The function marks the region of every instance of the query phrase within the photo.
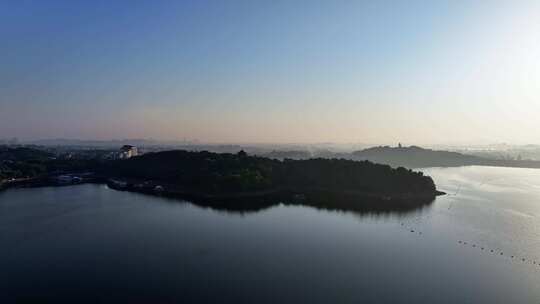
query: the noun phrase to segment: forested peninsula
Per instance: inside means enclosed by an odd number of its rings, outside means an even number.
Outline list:
[[[384,204],[417,201],[427,201],[443,193],[438,191],[432,179],[422,173],[400,167],[396,168],[367,161],[356,161],[340,159],[277,160],[263,157],[251,156],[244,152],[232,153],[193,152],[178,150],[150,153],[124,160],[82,159],[58,159],[42,151],[26,148],[0,150],[0,182],[5,188],[14,185],[22,186],[56,185],[87,182],[104,183],[115,189],[170,196],[211,204],[253,204],[278,200],[287,201],[301,200],[307,203],[316,202],[328,208],[338,207],[345,201],[347,205],[356,203],[380,201]]]

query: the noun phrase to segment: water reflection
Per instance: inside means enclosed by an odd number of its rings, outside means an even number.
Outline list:
[[[304,206],[326,211],[335,211],[347,213],[351,213],[361,216],[373,216],[377,217],[405,215],[413,213],[419,212],[432,206],[436,198],[397,199],[387,200],[383,199],[361,198],[350,196],[342,196],[323,194],[309,194],[299,198],[292,198],[289,196],[282,196],[242,199],[238,198],[227,200],[217,201],[195,200],[186,201],[182,199],[171,197],[164,197],[167,201],[191,204],[199,207],[232,214],[248,214],[260,212],[280,205],[291,206]],[[140,195],[149,195],[143,193]]]
[[[296,200],[280,199],[223,204],[198,202],[191,203],[134,193],[114,191],[95,185],[60,188],[14,189],[0,194],[0,287],[0,303],[12,303],[18,300],[33,299],[37,302],[143,303],[194,303],[213,302],[242,303],[534,303],[540,298],[539,282],[540,189],[531,185],[540,185],[540,171],[458,168],[450,170],[433,169],[430,173],[441,188],[456,196],[438,196],[435,202],[429,201],[382,205],[386,202],[342,201],[308,197]],[[506,187],[494,187],[504,177]],[[524,191],[509,191],[514,187]]]

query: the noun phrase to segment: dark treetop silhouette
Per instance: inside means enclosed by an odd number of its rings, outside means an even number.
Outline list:
[[[200,204],[218,208],[247,210],[258,209],[281,202],[296,203],[331,209],[349,210],[372,209],[401,209],[421,206],[431,202],[436,195],[443,194],[436,190],[433,180],[420,172],[416,172],[403,168],[394,169],[387,165],[380,165],[365,161],[360,162],[340,159],[279,160],[250,156],[242,151],[238,154],[178,151],[168,151],[148,154],[123,161],[108,162],[102,169],[102,174],[122,182],[109,184],[113,187],[127,190],[181,197]]]

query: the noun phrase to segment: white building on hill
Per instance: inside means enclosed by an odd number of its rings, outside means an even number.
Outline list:
[[[122,159],[128,159],[130,158],[138,155],[138,151],[137,147],[129,145],[125,145],[120,149],[119,158]]]

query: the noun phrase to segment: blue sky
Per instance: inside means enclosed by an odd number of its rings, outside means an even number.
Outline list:
[[[400,141],[413,143],[522,142],[540,142],[540,137],[535,134],[540,124],[532,113],[540,109],[539,90],[540,70],[537,55],[540,51],[538,5],[531,1],[219,1],[1,1],[0,9],[0,137],[17,136],[24,139],[60,137],[94,139],[126,138],[191,139],[212,142],[356,142],[386,143]]]

